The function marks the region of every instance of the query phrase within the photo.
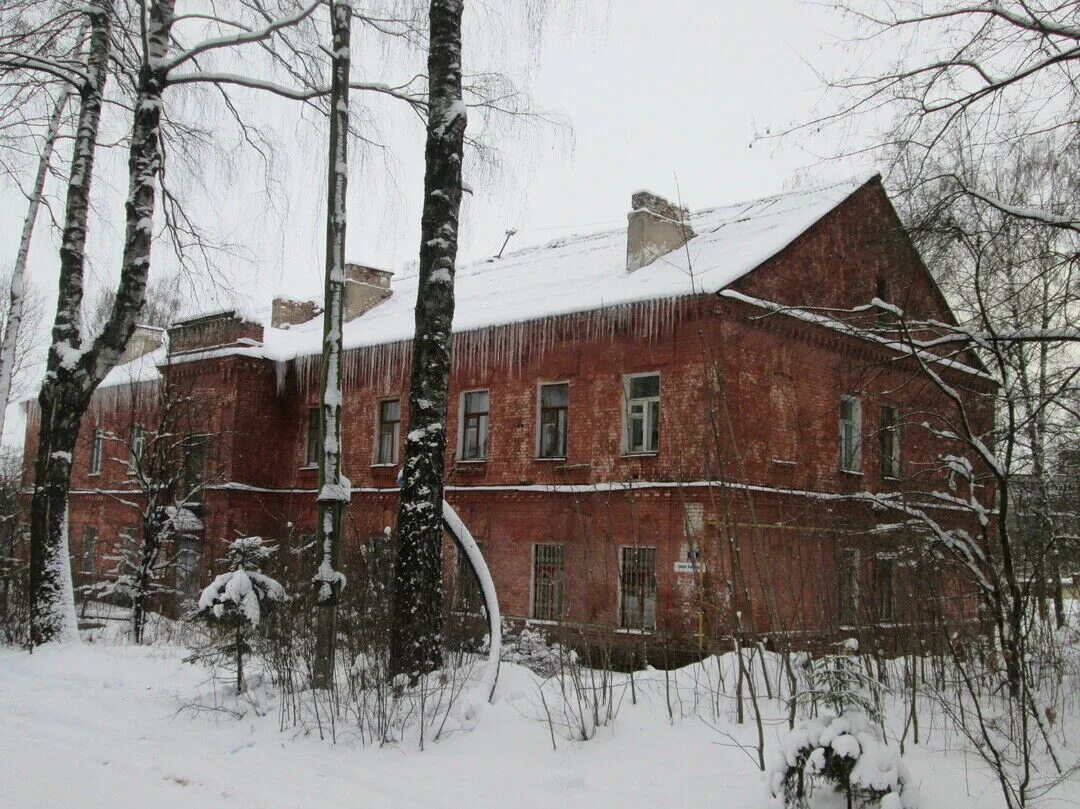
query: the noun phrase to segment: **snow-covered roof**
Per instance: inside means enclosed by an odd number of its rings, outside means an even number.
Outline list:
[[[547,244],[507,253],[501,258],[460,265],[456,273],[454,331],[459,332],[652,300],[720,291],[778,253],[875,175],[865,174],[845,182],[692,212],[689,221],[696,235],[684,246],[631,273],[626,270],[626,228],[557,239]],[[418,276],[393,278],[391,297],[345,325],[343,338],[346,349],[412,339]],[[319,318],[287,329],[273,329],[266,323],[263,355],[276,360],[320,353],[323,322]]]
[[[546,244],[510,252],[499,258],[460,265],[455,276],[455,333],[654,300],[720,291],[774,256],[876,175],[867,173],[844,182],[691,212],[688,220],[696,235],[684,246],[630,273],[626,268],[626,228],[560,238]],[[392,296],[345,325],[343,338],[346,349],[406,341],[412,338],[418,278],[415,274],[391,279]],[[240,353],[277,360],[321,354],[322,322],[319,318],[284,329],[271,328],[269,302],[264,306],[229,307],[228,311],[264,325],[264,346],[227,348],[224,353]],[[160,349],[112,370],[102,384],[104,388],[157,379],[167,354]]]

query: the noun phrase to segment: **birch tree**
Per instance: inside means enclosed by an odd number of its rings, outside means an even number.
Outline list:
[[[342,334],[344,322],[345,272],[345,244],[347,219],[346,196],[348,174],[349,96],[352,9],[351,0],[334,0],[331,6],[332,54],[329,106],[329,157],[325,270],[324,315],[319,434],[320,438],[317,545],[323,552],[316,576],[319,607],[315,685],[330,688],[334,674],[338,594],[345,581],[340,571],[343,545],[344,510],[350,499],[350,482],[343,476],[341,459],[342,353]]]
[[[398,544],[394,577],[394,618],[390,671],[413,678],[441,667],[442,591],[442,510],[446,425],[459,213],[462,191],[462,160],[467,115],[462,93],[462,27],[463,0],[430,0],[429,9],[428,106],[419,272],[408,418],[397,528]]]

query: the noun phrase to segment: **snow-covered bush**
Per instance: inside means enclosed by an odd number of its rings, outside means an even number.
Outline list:
[[[229,546],[225,560],[229,569],[216,577],[212,583],[203,590],[198,602],[196,616],[208,622],[231,630],[230,641],[218,651],[229,653],[235,662],[238,694],[243,690],[243,656],[249,649],[244,637],[247,630],[258,628],[266,611],[286,599],[286,592],[279,582],[261,572],[274,550],[272,546],[265,545],[260,537],[245,537],[233,541]]]
[[[898,751],[883,740],[877,727],[862,713],[851,712],[835,716],[818,717],[801,722],[788,735],[783,745],[782,757],[778,758],[768,772],[768,782],[775,806],[787,809],[803,809],[810,806],[810,800],[816,786],[827,786],[847,797],[847,807],[879,806],[883,809],[916,809],[918,802],[917,792]]]
[[[556,642],[549,641],[543,632],[525,626],[516,632],[507,621],[503,621],[503,641],[501,657],[502,661],[523,665],[540,674],[548,676],[558,671],[565,661],[577,663],[577,653]]]

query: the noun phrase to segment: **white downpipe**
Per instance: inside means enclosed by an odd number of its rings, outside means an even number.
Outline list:
[[[484,673],[484,682],[489,686],[488,697],[489,702],[493,699],[499,671],[501,652],[501,618],[495,586],[486,562],[477,543],[452,506],[443,499],[443,522],[459,548],[467,557],[480,585],[489,624],[489,653]]]

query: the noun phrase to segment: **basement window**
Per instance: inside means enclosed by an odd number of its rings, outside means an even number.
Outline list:
[[[838,600],[838,614],[840,627],[853,627],[858,625],[860,596],[859,589],[859,550],[852,548],[840,548],[838,552],[837,588]]]
[[[563,617],[564,551],[564,544],[536,544],[533,548],[533,581],[532,618],[539,620],[557,621]]]
[[[83,574],[91,575],[94,571],[97,540],[98,533],[96,526],[88,525],[84,528],[81,551],[80,569]]]
[[[878,607],[878,623],[893,623],[895,619],[895,560],[891,557],[878,557],[877,562],[877,585]]]
[[[625,433],[624,446],[627,454],[653,454],[658,452],[659,444],[660,398],[660,375],[656,373],[630,375],[624,378],[625,412]]]
[[[656,625],[657,586],[656,567],[656,547],[625,547],[621,549],[620,574],[620,626],[624,629],[643,631],[655,630]]]

